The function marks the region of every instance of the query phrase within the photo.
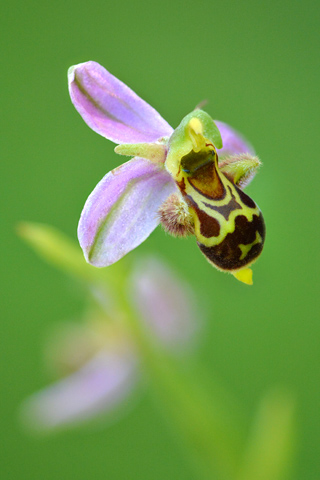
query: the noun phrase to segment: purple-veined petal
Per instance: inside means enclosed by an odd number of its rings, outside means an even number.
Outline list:
[[[220,132],[222,139],[223,144],[223,148],[218,150],[218,154],[220,158],[227,155],[234,155],[238,154],[247,153],[254,155],[254,150],[250,143],[246,141],[242,135],[228,125],[220,121],[214,120]]]
[[[118,144],[126,143],[153,142],[164,136],[170,136],[173,130],[160,114],[122,82],[112,75],[104,68],[96,62],[90,61],[70,67],[68,74],[69,90],[72,102],[86,123],[97,133]]]
[[[81,423],[90,420],[99,415],[110,412],[124,400],[131,391],[137,381],[137,360],[133,355],[116,352],[101,352],[85,365],[82,369],[27,398],[22,405],[22,418],[27,425],[34,430],[43,431]]]
[[[180,351],[179,347],[186,347],[192,345],[196,337],[195,335],[202,322],[201,315],[197,308],[193,292],[189,285],[181,279],[179,279],[171,269],[162,261],[156,258],[152,257],[138,262],[131,276],[128,289],[132,303],[134,304],[143,321],[148,328],[164,346],[168,347],[174,351]]]
[[[158,210],[160,206],[177,187],[166,170],[145,159],[135,158],[108,173],[99,183],[89,197],[82,212],[78,228],[78,235],[79,241],[88,262],[98,267],[108,266],[114,263],[145,240],[159,223]]]

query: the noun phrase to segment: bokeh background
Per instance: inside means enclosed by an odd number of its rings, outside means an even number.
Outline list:
[[[269,388],[278,385],[288,388],[296,396],[298,441],[293,479],[314,480],[320,478],[319,294],[318,161],[319,114],[319,5],[313,1],[249,1],[145,2],[97,0],[75,2],[70,0],[50,2],[12,0],[2,5],[1,146],[2,296],[1,343],[1,478],[32,480],[64,478],[77,479],[193,479],[193,473],[151,396],[146,391],[131,413],[107,429],[73,431],[39,439],[26,435],[16,418],[19,404],[27,395],[49,382],[42,364],[42,345],[47,330],[59,320],[78,317],[83,305],[82,295],[58,272],[40,261],[15,233],[16,222],[26,220],[50,223],[75,238],[79,215],[87,196],[103,175],[122,160],[113,153],[113,145],[89,129],[72,106],[67,92],[66,73],[69,65],[95,59],[153,105],[173,127],[202,100],[208,100],[207,110],[214,118],[225,121],[244,133],[253,144],[265,166],[247,190],[264,212],[267,226],[267,239],[264,253],[254,267],[254,287],[248,287],[210,267],[197,249],[194,239],[175,240],[158,229],[139,249],[140,254],[158,252],[191,283],[200,299],[208,320],[199,356],[206,368],[215,372],[249,415],[253,413],[259,399]]]

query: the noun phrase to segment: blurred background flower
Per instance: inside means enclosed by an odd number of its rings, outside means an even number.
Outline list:
[[[94,287],[89,289],[98,303],[88,311],[83,322],[62,324],[49,341],[45,352],[47,367],[56,375],[63,375],[62,379],[34,394],[24,401],[21,408],[22,421],[32,430],[45,431],[76,425],[103,415],[109,420],[113,418],[116,410],[125,402],[140,380],[139,363],[139,346],[135,344],[135,339],[127,326],[129,312],[122,309],[122,305],[113,303],[111,309],[108,300],[108,290]],[[190,350],[202,320],[200,312],[196,310],[194,296],[190,287],[176,277],[169,267],[155,257],[152,257],[138,261],[129,275],[125,288],[128,299],[149,334],[155,337],[154,341],[159,342],[173,354],[181,354],[183,350]],[[41,226],[25,225],[20,228],[22,235],[34,245],[45,231]]]

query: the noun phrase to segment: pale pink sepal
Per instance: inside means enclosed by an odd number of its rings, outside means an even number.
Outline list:
[[[73,104],[84,120],[93,130],[108,139],[118,144],[125,143],[153,142],[164,136],[170,136],[173,130],[157,111],[135,93],[126,85],[111,74],[104,67],[93,61],[89,61],[71,67],[68,72],[69,91]]]
[[[222,139],[223,144],[223,148],[218,150],[219,157],[247,153],[254,155],[254,150],[250,143],[238,132],[231,127],[227,124],[223,122],[214,120],[220,132]]]
[[[99,183],[89,197],[82,212],[78,228],[78,237],[87,261],[93,265],[99,267],[109,266],[121,258],[145,240],[159,223],[158,209],[171,193],[175,192],[177,188],[169,174],[162,168],[145,159],[135,158],[108,173]]]

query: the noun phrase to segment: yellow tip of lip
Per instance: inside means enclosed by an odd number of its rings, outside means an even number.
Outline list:
[[[246,268],[241,270],[233,272],[232,273],[236,279],[248,285],[252,285],[253,284],[252,275],[252,271],[250,268]]]

